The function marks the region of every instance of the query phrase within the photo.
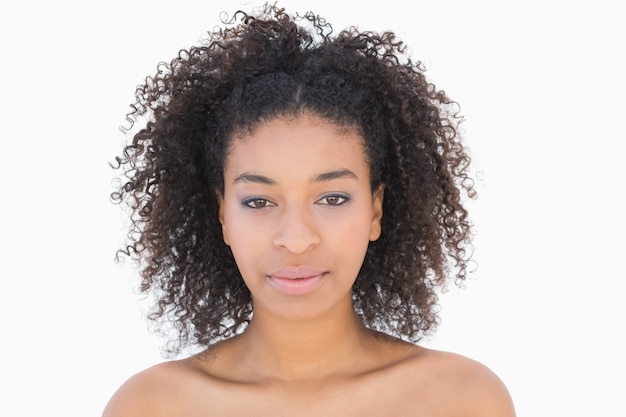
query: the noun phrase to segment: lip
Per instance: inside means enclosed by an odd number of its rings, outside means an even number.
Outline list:
[[[307,294],[315,290],[322,282],[327,272],[320,269],[309,267],[284,267],[273,271],[267,276],[269,283],[280,292],[287,295],[302,295]]]

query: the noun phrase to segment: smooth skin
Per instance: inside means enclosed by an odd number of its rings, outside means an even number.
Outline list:
[[[265,123],[246,136],[234,139],[226,161],[224,195],[220,197],[220,219],[225,243],[230,246],[243,278],[252,293],[254,316],[245,332],[190,358],[159,364],[132,377],[116,392],[105,409],[103,417],[177,416],[184,417],[236,416],[255,417],[353,416],[400,417],[513,417],[515,413],[509,393],[497,376],[482,364],[458,355],[426,349],[365,328],[360,323],[352,307],[351,289],[363,260],[368,243],[380,237],[384,185],[371,191],[368,165],[361,138],[354,130],[341,128],[315,116],[303,115],[296,118],[279,118]],[[314,277],[292,289],[284,276],[301,270]]]

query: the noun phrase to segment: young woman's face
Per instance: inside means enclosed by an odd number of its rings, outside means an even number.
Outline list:
[[[234,139],[226,160],[224,173],[225,187],[219,210],[224,240],[231,249],[241,274],[251,292],[256,316],[261,310],[295,319],[301,319],[330,312],[340,305],[351,302],[351,288],[362,264],[368,244],[379,237],[382,208],[383,187],[371,192],[369,167],[360,137],[356,132],[343,130],[328,121],[311,116],[303,116],[296,119],[275,119],[259,127],[250,135]]]

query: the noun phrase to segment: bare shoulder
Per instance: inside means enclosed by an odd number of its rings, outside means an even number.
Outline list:
[[[172,361],[159,364],[138,373],[128,379],[112,396],[105,408],[102,417],[140,417],[144,416],[157,417],[171,414],[171,407],[175,402],[181,387],[186,385],[185,381],[190,378],[190,369],[184,361]]]
[[[504,383],[493,371],[483,364],[464,356],[453,353],[421,348],[421,352],[411,360],[412,380],[418,384],[414,387],[422,392],[428,392],[428,398],[446,409],[442,411],[442,415],[473,417],[515,417],[515,412],[511,397]]]

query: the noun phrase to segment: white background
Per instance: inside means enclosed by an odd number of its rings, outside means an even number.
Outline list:
[[[623,216],[624,172],[625,26],[616,1],[437,1],[405,8],[405,1],[357,2],[284,0],[281,5],[293,12],[312,9],[340,29],[353,24],[376,31],[392,29],[411,47],[413,57],[426,63],[428,78],[459,102],[466,121],[463,125],[479,177],[479,199],[470,205],[478,234],[475,243],[478,269],[465,290],[451,289],[442,299],[442,326],[425,345],[461,353],[487,364],[504,380],[514,398],[519,416],[625,416],[626,375],[624,329],[626,292],[623,251],[626,230]],[[153,73],[159,61],[169,61],[180,49],[197,43],[204,33],[219,23],[219,11],[248,10],[259,3],[200,1],[38,1],[0,6],[1,232],[2,236],[0,382],[0,416],[98,416],[114,390],[130,375],[163,359],[159,352],[162,341],[148,332],[134,288],[137,276],[131,265],[116,265],[112,258],[123,237],[121,212],[108,199],[114,173],[108,166],[123,142],[117,126],[122,125],[136,85]]]

